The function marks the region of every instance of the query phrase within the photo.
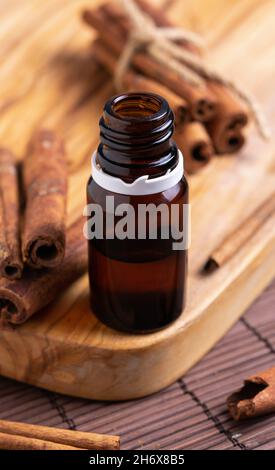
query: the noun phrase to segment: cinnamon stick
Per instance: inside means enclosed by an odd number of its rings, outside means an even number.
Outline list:
[[[59,266],[53,269],[35,270],[26,269],[21,279],[17,281],[9,281],[5,279],[0,280],[0,326],[5,327],[9,325],[17,325],[24,322],[38,311],[56,298],[61,292],[82,275],[84,274],[87,268],[87,242],[83,234],[83,219],[79,218],[68,230],[67,235],[67,246],[65,258]]]
[[[146,92],[152,92],[160,95],[169,102],[169,104],[173,111],[175,116],[175,124],[180,125],[187,122],[189,114],[186,101],[171,91],[166,87],[151,79],[137,73],[131,68],[126,72],[123,82],[124,86],[129,91]],[[109,73],[114,74],[116,67],[117,59],[100,39],[94,40],[93,55],[97,62],[108,70]]]
[[[133,56],[132,63],[135,68],[144,75],[171,89],[176,94],[187,101],[192,118],[202,121],[208,120],[215,114],[215,97],[205,85],[197,86],[192,86],[181,78],[178,74],[165,68],[161,65],[144,51],[140,51]],[[126,23],[127,18],[123,19],[121,12],[118,16],[113,4],[107,4],[95,10],[85,10],[83,14],[84,21],[95,29],[99,34],[101,39],[106,45],[115,55],[119,56],[122,52],[129,35],[130,25]]]
[[[211,140],[203,125],[199,122],[190,122],[177,129],[175,135],[175,141],[183,153],[184,161],[184,167],[189,174],[194,174],[200,169],[208,163],[214,154],[214,151]]]
[[[23,258],[25,262],[33,268],[54,267],[60,264],[64,257],[65,249],[65,219],[67,184],[67,170],[65,153],[63,143],[52,131],[46,130],[40,130],[33,137],[29,145],[26,157],[24,161],[23,176],[24,184],[26,195],[26,205],[24,225],[22,240]]]
[[[208,88],[216,98],[216,102],[215,113],[207,124],[209,132],[214,144],[216,152],[220,154],[229,153],[233,153],[239,150],[245,144],[245,139],[241,131],[242,128],[247,125],[249,118],[249,114],[247,106],[223,84],[218,84],[208,80],[207,85]],[[149,15],[159,27],[171,27],[175,26],[168,18],[163,10],[157,7],[145,0],[135,0],[141,9]],[[202,55],[200,51],[194,44],[187,41],[182,40],[177,42],[184,48],[198,55]]]
[[[19,236],[19,200],[18,181],[17,166],[14,157],[10,151],[2,147],[0,150],[0,275],[10,279],[18,279],[22,276],[23,266]]]
[[[80,449],[74,447],[55,443],[34,438],[29,438],[18,435],[13,435],[5,434],[0,432],[0,449],[5,450],[44,450],[42,451],[51,450],[84,450]]]
[[[242,420],[270,413],[275,412],[275,366],[269,369],[252,376],[244,380],[244,384],[242,388],[229,396],[227,400],[228,411],[235,421]]]
[[[215,116],[207,124],[208,131],[213,141],[216,150],[218,154],[232,153],[236,152],[244,145],[245,139],[242,133],[242,129],[248,124],[248,110],[244,103],[229,90],[224,86],[219,84],[209,83],[209,88],[215,95],[217,99],[216,112]]]
[[[14,436],[18,437],[19,436],[25,439],[37,441],[51,443],[52,445],[69,447],[72,449],[105,450],[118,450],[120,446],[120,440],[118,436],[76,431],[30,424],[0,420],[0,449],[1,447],[1,436],[8,435],[10,439]]]
[[[235,255],[239,252],[239,251],[263,224],[275,211],[275,191],[271,196],[262,203],[248,218],[224,239],[222,243],[215,249],[208,259],[204,267],[204,271],[210,273],[221,267]]]

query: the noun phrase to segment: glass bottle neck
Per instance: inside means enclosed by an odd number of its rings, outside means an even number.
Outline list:
[[[97,161],[103,171],[110,175],[118,177],[127,182],[131,182],[143,175],[148,175],[153,178],[164,175],[169,170],[174,169],[178,161],[178,154],[176,145],[172,139],[174,128],[174,116],[167,102],[158,95],[147,93],[127,93],[113,98],[106,103],[103,115],[100,121],[100,143],[97,153]]]

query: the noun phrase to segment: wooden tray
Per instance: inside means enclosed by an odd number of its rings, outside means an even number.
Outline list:
[[[133,398],[149,394],[169,384],[186,371],[212,347],[270,281],[275,274],[275,217],[269,220],[235,258],[215,274],[207,277],[200,276],[200,269],[210,252],[224,236],[274,190],[275,174],[275,144],[273,136],[269,143],[262,142],[252,130],[247,147],[236,157],[217,158],[198,175],[190,178],[192,213],[192,235],[187,308],[178,321],[162,332],[144,336],[133,336],[112,331],[98,322],[89,310],[87,281],[84,277],[73,286],[53,305],[13,332],[0,332],[0,371],[3,375],[59,392],[96,399],[116,400]],[[85,203],[85,186],[90,170],[90,155],[97,142],[98,132],[97,122],[104,102],[114,91],[104,74],[96,69],[89,59],[89,42],[92,34],[80,22],[80,11],[85,6],[98,3],[90,0],[49,0],[45,2],[14,0],[0,5],[1,25],[0,37],[1,67],[0,135],[2,144],[10,146],[21,158],[32,131],[39,125],[53,126],[66,137],[70,163],[69,224],[79,215]],[[209,60],[230,76],[237,78],[259,98],[273,128],[275,119],[274,94],[274,29],[275,3],[268,1],[244,0],[237,2],[214,0],[208,4],[202,0],[191,2],[175,2],[170,14],[186,25],[204,34],[211,48]]]

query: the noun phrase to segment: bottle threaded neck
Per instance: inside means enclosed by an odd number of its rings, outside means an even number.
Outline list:
[[[149,175],[157,178],[176,166],[178,159],[177,147],[172,139],[174,128],[174,115],[166,100],[158,95],[149,93],[126,93],[114,97],[107,102],[104,108],[104,113],[99,122],[100,130],[100,143],[97,154],[97,160],[103,171],[113,176],[120,177],[129,183],[142,175]]]

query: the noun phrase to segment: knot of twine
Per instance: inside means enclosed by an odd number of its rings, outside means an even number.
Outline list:
[[[197,34],[183,28],[171,27],[158,27],[154,22],[151,17],[138,7],[134,0],[121,0],[124,11],[128,16],[132,24],[132,29],[125,47],[118,61],[114,79],[116,88],[120,91],[122,89],[123,79],[125,73],[131,65],[132,57],[140,48],[146,48],[146,52],[159,63],[169,70],[174,72],[184,80],[193,86],[199,86],[205,84],[205,80],[210,81],[223,85],[230,90],[244,102],[248,107],[260,135],[265,139],[269,139],[270,133],[264,117],[254,97],[244,90],[233,81],[225,78],[219,73],[213,70],[205,64],[200,56],[188,50],[181,47],[174,41],[183,40],[194,45],[198,48],[204,48],[204,44],[202,38]]]

